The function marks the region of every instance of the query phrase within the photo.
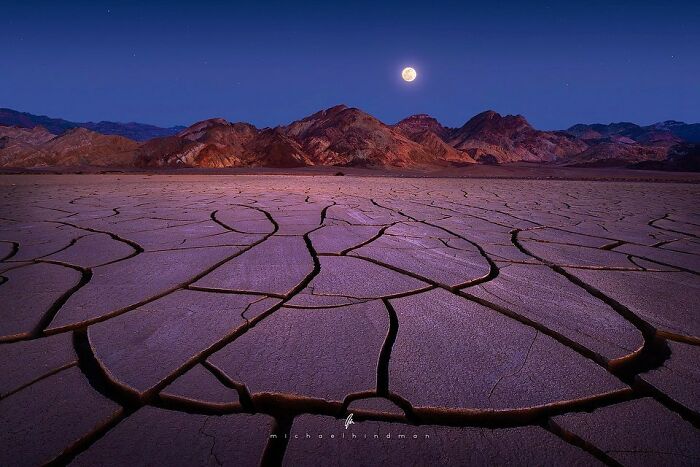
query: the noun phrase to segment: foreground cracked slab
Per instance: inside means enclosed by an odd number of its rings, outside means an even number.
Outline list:
[[[625,465],[655,464],[660,465],[696,465],[700,460],[700,431],[691,424],[648,397],[597,410],[590,414],[574,413],[554,418],[554,422],[566,430],[592,443],[613,459]],[[622,429],[626,432],[625,439],[618,439],[615,433]]]
[[[448,287],[455,287],[487,276],[490,271],[490,265],[474,246],[454,236],[447,235],[437,229],[427,229],[414,226],[407,228],[400,224],[386,230],[383,236],[356,250],[352,254],[357,256],[369,258],[398,269],[410,272],[419,276]]]
[[[225,406],[238,403],[239,399],[238,392],[234,389],[226,386],[210,371],[202,365],[197,365],[182,376],[177,379],[160,392],[160,397],[167,398],[183,399],[186,401],[198,403],[213,404],[220,406]]]
[[[643,318],[659,330],[700,340],[700,313],[698,313],[698,303],[700,295],[700,282],[697,276],[683,272],[631,272],[609,271],[605,274],[601,271],[579,270],[569,270],[572,274],[588,283],[624,305],[637,315]]]
[[[117,175],[89,176],[0,176],[0,447],[0,465],[299,465],[523,464],[532,465],[697,465],[700,461],[700,364],[700,216],[695,214],[700,184],[581,181],[298,176]]]
[[[73,349],[72,334],[62,334],[40,339],[22,341],[2,346],[2,353],[0,353],[0,366],[3,370],[3,376],[0,380],[0,399],[40,379],[71,365],[76,364],[78,358]]]
[[[516,409],[584,398],[624,388],[623,384],[599,366],[537,330],[526,326],[495,311],[442,290],[436,290],[392,301],[398,318],[398,330],[389,369],[389,382],[391,390],[407,399],[415,407],[465,407],[481,409]]]
[[[149,465],[227,465],[258,466],[271,430],[272,419],[264,415],[250,415],[242,414],[222,416],[191,415],[179,412],[146,407],[135,413],[75,459],[71,465],[81,466],[108,465],[140,465],[147,459]]]
[[[61,329],[87,322],[98,321],[106,317],[120,312],[129,307],[134,307],[147,300],[172,292],[189,283],[198,275],[202,274],[241,250],[235,247],[214,248],[144,253],[119,263],[114,263],[93,269],[90,281],[72,295],[60,310],[50,326],[51,329]]]
[[[0,324],[0,336],[9,337],[31,333],[45,317],[50,317],[55,303],[79,283],[82,274],[74,269],[60,265],[45,263],[35,263],[9,270],[2,273],[6,280],[0,286],[0,301],[3,305],[4,312]]]
[[[84,236],[79,239],[71,246],[47,257],[48,260],[56,261],[75,265],[86,268],[92,268],[125,259],[136,253],[135,249],[127,243],[118,241],[106,234],[97,233]]]
[[[54,460],[73,444],[78,442],[95,430],[107,423],[122,410],[119,405],[103,396],[92,389],[79,369],[74,366],[42,380],[0,401],[0,444],[3,448],[0,452],[0,465],[38,465]]]
[[[181,290],[115,318],[90,327],[88,335],[95,358],[114,381],[137,392],[142,393],[155,387],[197,355],[234,333],[237,329],[245,327],[247,322],[242,314],[261,297],[250,295],[220,294]]]
[[[211,356],[209,360],[233,379],[246,385],[251,393],[279,393],[328,400],[342,401],[348,394],[376,388],[376,369],[381,349],[389,328],[389,314],[380,300],[366,303],[328,309],[281,309],[249,330],[225,348]],[[329,340],[324,338],[330,334],[337,337]]]
[[[194,284],[196,286],[224,290],[270,293],[278,295],[287,295],[306,278],[313,270],[313,262],[305,242],[303,238],[298,236],[273,236],[266,241],[245,252],[233,260],[226,263]]]
[[[697,364],[700,359],[700,346],[690,345],[684,343],[669,341],[667,344],[672,355],[662,366],[645,373],[640,374],[638,378],[647,383],[675,402],[679,403],[691,412],[700,413],[700,369]]]
[[[307,289],[301,291],[300,295],[311,295],[325,299],[325,305],[338,304],[345,304],[347,299],[368,300],[406,293],[426,288],[429,284],[409,276],[362,259],[348,256],[321,256],[320,261],[320,273],[312,280]],[[297,303],[293,299],[290,303]]]
[[[491,281],[463,290],[470,295],[512,311],[518,315],[574,341],[584,347],[610,360],[630,355],[644,344],[642,333],[636,327],[607,304],[548,267],[543,265],[529,265],[513,264],[501,268],[497,277]]]

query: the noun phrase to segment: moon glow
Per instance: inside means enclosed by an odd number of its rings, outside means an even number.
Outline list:
[[[415,80],[417,75],[416,70],[411,67],[407,67],[402,70],[402,71],[401,75],[405,82],[411,82]]]

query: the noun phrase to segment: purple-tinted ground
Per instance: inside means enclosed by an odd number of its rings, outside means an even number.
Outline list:
[[[550,464],[697,465],[700,461],[700,221],[698,184],[495,179],[433,179],[384,177],[145,175],[7,175],[0,178],[0,465],[74,464],[79,465],[315,465]]]

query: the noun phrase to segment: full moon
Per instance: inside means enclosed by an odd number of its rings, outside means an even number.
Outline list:
[[[411,67],[407,67],[403,69],[401,74],[403,79],[407,82],[411,82],[415,80],[417,74],[415,69]]]

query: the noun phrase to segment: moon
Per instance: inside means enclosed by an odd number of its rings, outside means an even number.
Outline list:
[[[415,80],[417,75],[416,70],[411,67],[407,67],[402,70],[402,71],[401,75],[405,82],[411,82]]]

